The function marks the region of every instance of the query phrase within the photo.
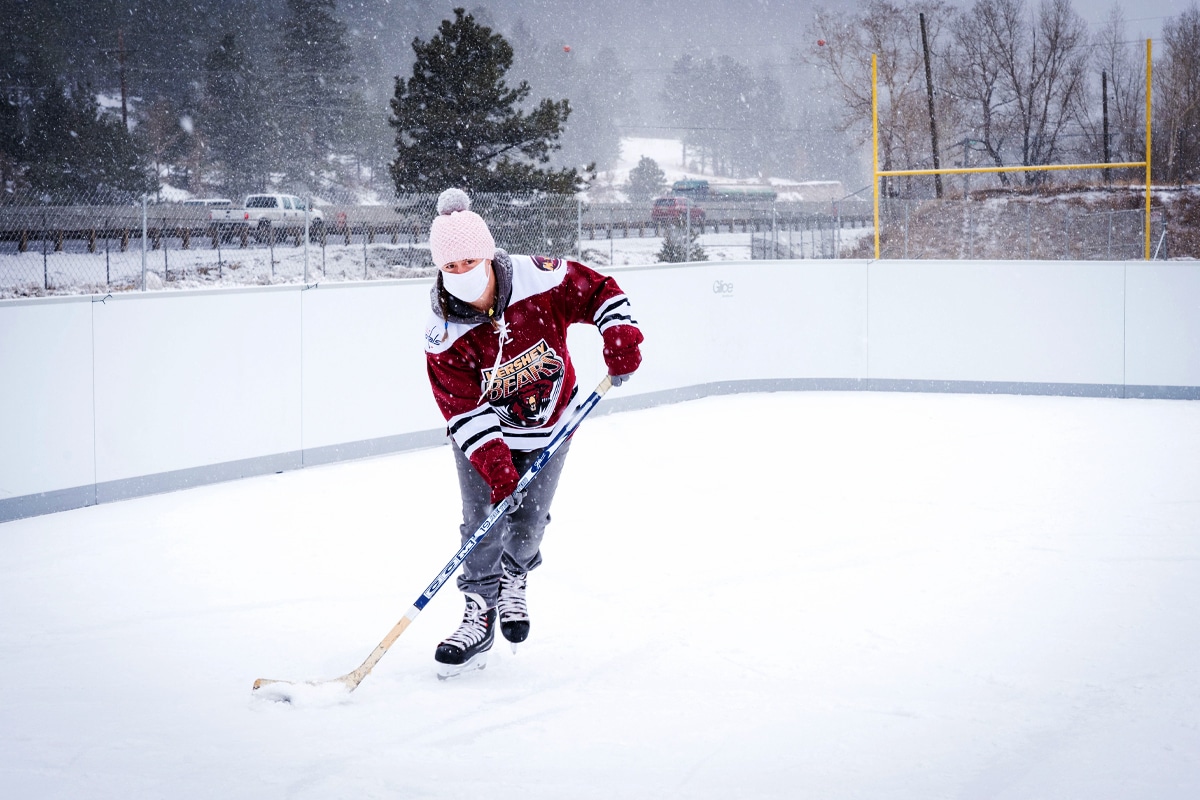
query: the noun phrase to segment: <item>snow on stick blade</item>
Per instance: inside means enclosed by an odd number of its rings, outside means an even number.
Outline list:
[[[353,689],[343,678],[326,681],[317,681],[299,682],[265,679],[256,680],[254,686],[254,696],[265,700],[299,706],[322,706],[333,705],[344,701]]]

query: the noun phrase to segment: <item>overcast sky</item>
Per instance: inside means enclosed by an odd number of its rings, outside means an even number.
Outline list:
[[[1164,21],[1169,17],[1178,15],[1191,5],[1195,5],[1195,0],[1125,0],[1121,4],[1124,8],[1128,24],[1128,31],[1133,37],[1140,33],[1142,38],[1159,38]],[[1095,25],[1103,22],[1113,4],[1110,0],[1075,0],[1074,6],[1089,22]]]

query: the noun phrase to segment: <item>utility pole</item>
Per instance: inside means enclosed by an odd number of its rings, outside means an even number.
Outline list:
[[[125,58],[126,56],[123,35],[123,29],[118,28],[118,54],[121,100],[121,105],[122,121],[124,130],[128,133],[127,106],[127,92],[125,72]]]
[[[940,169],[940,160],[938,144],[938,137],[935,114],[934,94],[927,33],[924,13],[920,13],[919,17],[923,49],[930,125],[933,162],[934,169]],[[943,196],[943,187],[941,174],[934,175],[936,197],[940,200]]]
[[[1111,162],[1109,128],[1108,101],[1107,82],[1107,74],[1106,70],[1102,70],[1102,107],[1103,129],[1103,163],[1107,164]],[[1104,169],[1104,178],[1106,185],[1110,182],[1111,173],[1109,169]]]

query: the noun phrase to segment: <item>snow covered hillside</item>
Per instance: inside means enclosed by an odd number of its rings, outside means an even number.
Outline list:
[[[801,181],[776,177],[765,177],[761,179],[736,179],[714,176],[703,172],[694,160],[694,153],[685,164],[683,143],[676,139],[631,137],[621,138],[621,156],[617,166],[609,171],[602,171],[587,194],[589,199],[599,202],[622,202],[627,200],[622,188],[628,183],[630,170],[636,167],[642,157],[652,158],[664,172],[668,187],[675,181],[691,179],[705,179],[715,188],[738,186],[770,186],[777,192],[779,201],[833,201],[842,199],[846,193],[841,181],[821,180]]]

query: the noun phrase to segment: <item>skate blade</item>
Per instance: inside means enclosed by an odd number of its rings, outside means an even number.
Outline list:
[[[511,651],[514,655],[518,653],[519,643],[515,642],[510,642],[510,647]]]
[[[487,652],[485,651],[476,655],[462,664],[456,665],[438,663],[438,669],[437,676],[439,681],[442,681],[457,677],[468,672],[485,669],[487,664]]]

